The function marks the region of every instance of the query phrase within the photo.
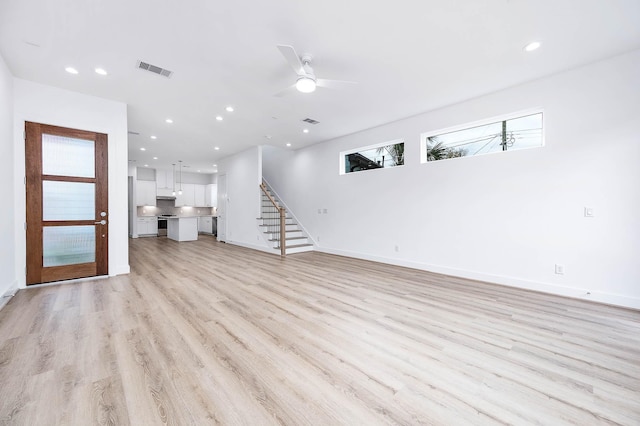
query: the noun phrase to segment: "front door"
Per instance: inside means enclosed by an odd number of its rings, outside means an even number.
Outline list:
[[[26,235],[27,285],[108,274],[108,213],[107,134],[65,128],[35,123],[26,122]]]

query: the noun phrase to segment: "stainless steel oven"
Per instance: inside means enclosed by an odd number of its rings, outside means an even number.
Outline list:
[[[158,220],[158,236],[166,236],[167,234],[167,218],[165,217],[161,217],[161,216],[157,218]]]

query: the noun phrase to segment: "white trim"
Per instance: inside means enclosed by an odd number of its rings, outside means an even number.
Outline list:
[[[513,277],[489,274],[423,263],[366,254],[323,247],[316,247],[315,250],[319,252],[354,258],[422,270],[430,272],[506,286],[588,301],[640,310],[640,298],[631,297],[619,294],[592,291],[587,289],[566,287],[554,284],[525,280]]]
[[[2,309],[17,292],[19,289],[19,285],[17,280],[14,280],[12,284],[9,285],[7,290],[0,297],[0,310]]]
[[[130,265],[128,264],[122,264],[113,268],[113,271],[109,270],[109,276],[111,277],[119,275],[125,275],[130,273]]]

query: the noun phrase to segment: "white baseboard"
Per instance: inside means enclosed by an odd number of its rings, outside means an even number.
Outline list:
[[[640,298],[611,293],[593,291],[581,288],[563,286],[511,277],[489,274],[435,265],[359,253],[316,246],[315,250],[319,252],[395,265],[463,278],[469,279],[545,293],[567,297],[640,310]]]
[[[6,287],[7,289],[0,296],[0,309],[2,309],[8,302],[17,292],[19,290],[19,286],[18,281],[14,281]]]
[[[129,264],[126,264],[122,265],[118,265],[114,267],[113,267],[111,271],[109,271],[109,276],[123,275],[131,273],[130,272],[130,266]]]

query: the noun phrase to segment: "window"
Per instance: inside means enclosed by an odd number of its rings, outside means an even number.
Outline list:
[[[356,151],[350,151],[341,153],[341,174],[351,173],[366,170],[386,168],[394,167],[404,165],[404,142],[399,140],[377,145],[361,148]]]
[[[538,147],[543,146],[543,116],[542,112],[506,119],[468,128],[437,134],[422,134],[422,162],[434,161],[479,155]]]

